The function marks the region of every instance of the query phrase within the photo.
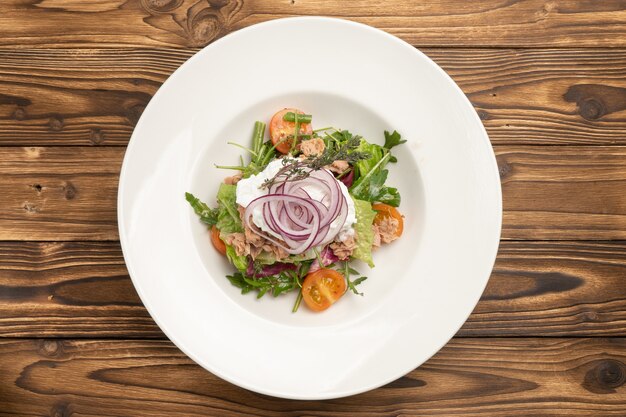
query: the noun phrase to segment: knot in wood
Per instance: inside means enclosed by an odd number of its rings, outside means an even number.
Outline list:
[[[41,340],[38,351],[41,355],[47,357],[57,357],[61,354],[62,348],[61,343],[55,340],[46,340]]]
[[[513,166],[506,161],[505,159],[497,157],[497,162],[500,178],[503,179],[509,176],[513,170]]]
[[[16,120],[21,121],[25,119],[26,119],[27,114],[25,109],[21,107],[18,107],[13,113],[12,117]]]
[[[608,359],[610,360],[603,360],[594,368],[595,378],[598,384],[602,387],[614,389],[623,385],[626,381],[626,368],[623,363],[616,360]]]
[[[191,46],[203,46],[209,43],[219,35],[222,29],[222,23],[220,17],[212,13],[211,9],[208,8],[203,10],[194,17],[191,22],[189,28]]]
[[[144,103],[136,103],[127,108],[126,113],[126,117],[132,125],[136,125],[146,106]]]
[[[97,145],[101,144],[104,140],[104,135],[101,130],[102,129],[96,128],[95,128],[90,130],[90,135],[89,139],[92,144]]]
[[[490,117],[489,113],[487,111],[483,110],[477,110],[477,113],[480,119],[483,120],[488,120]]]
[[[63,128],[64,124],[63,119],[59,116],[54,116],[49,119],[48,125],[51,131],[61,131]]]
[[[592,97],[584,100],[579,103],[579,112],[582,117],[587,120],[596,120],[600,118],[606,114],[606,110],[604,105],[601,100]]]
[[[598,314],[594,311],[585,311],[582,316],[583,319],[587,322],[596,322],[598,319]]]
[[[51,408],[50,413],[50,417],[68,417],[72,416],[73,412],[71,409],[71,405],[65,402],[61,402],[56,404]]]
[[[65,193],[65,198],[68,200],[74,199],[76,195],[76,189],[73,185],[72,183],[68,182],[63,186],[64,195]]]
[[[142,0],[141,3],[144,9],[150,12],[159,13],[163,13],[172,11],[179,7],[183,2],[183,0]]]
[[[209,3],[211,7],[218,9],[223,7],[229,4],[230,0],[208,0]]]
[[[35,204],[30,202],[26,202],[23,206],[24,210],[29,213],[38,213],[40,210],[39,206],[38,206]]]

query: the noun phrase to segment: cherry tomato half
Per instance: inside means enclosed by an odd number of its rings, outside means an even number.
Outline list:
[[[223,255],[226,255],[226,246],[224,242],[220,239],[220,232],[217,228],[216,226],[212,226],[210,233],[211,241],[216,250]]]
[[[345,277],[340,273],[331,269],[323,268],[307,275],[303,283],[302,290],[303,301],[312,310],[317,312],[325,310],[342,297],[345,292],[347,287]]]
[[[288,154],[292,147],[293,138],[288,138],[289,136],[293,137],[295,130],[295,122],[288,122],[283,119],[284,115],[289,112],[293,112],[299,114],[305,114],[301,110],[290,108],[286,108],[275,113],[270,122],[269,128],[270,138],[278,151],[283,154]],[[301,123],[300,125],[299,134],[306,135],[312,135],[312,128],[310,123]]]
[[[374,224],[380,224],[384,219],[388,218],[392,218],[398,221],[398,226],[396,230],[395,237],[401,237],[403,230],[403,218],[399,211],[395,207],[382,203],[374,203],[371,208],[377,212],[376,216],[374,220]]]

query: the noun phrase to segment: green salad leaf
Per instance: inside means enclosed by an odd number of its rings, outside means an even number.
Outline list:
[[[243,227],[237,207],[236,198],[236,185],[221,184],[217,196],[219,206],[218,209],[218,216],[216,226],[220,231],[220,236],[222,237],[229,234],[239,232],[243,232]]]
[[[407,142],[407,141],[402,139],[400,134],[394,130],[392,134],[387,131],[384,131],[385,141],[384,148],[390,150],[394,147]],[[392,155],[389,161],[393,163],[397,162],[397,158]]]
[[[372,229],[372,225],[377,212],[372,209],[371,202],[360,200],[353,198],[355,207],[356,221],[354,228],[357,236],[356,241],[356,247],[352,254],[353,258],[362,260],[367,263],[370,267],[374,267],[372,256],[372,246],[374,238],[374,232]]]
[[[239,272],[227,276],[232,285],[241,289],[241,293],[245,294],[253,290],[257,290],[257,298],[263,297],[266,293],[270,293],[275,297],[293,290],[300,289],[303,277],[296,271],[285,271],[276,275],[265,277],[260,277],[254,278],[246,276],[245,273]]]
[[[355,175],[355,184],[364,176],[376,169],[382,169],[388,161],[388,157],[386,157],[386,152],[384,148],[379,145],[370,143],[363,139],[361,139],[360,144],[357,150],[361,152],[365,152],[369,154],[370,158],[358,161],[354,165],[356,170]]]
[[[248,266],[248,258],[245,256],[241,256],[237,255],[235,249],[230,245],[226,245],[226,255],[230,262],[240,271],[245,271]]]
[[[367,161],[367,164],[362,164],[356,168],[360,171],[359,179],[355,181],[349,191],[355,198],[371,202],[380,202],[388,204],[395,207],[399,206],[401,199],[399,192],[396,188],[385,186],[385,184],[389,171],[383,168],[390,159],[392,155],[379,146],[370,144],[372,148],[380,151],[373,155],[380,156],[376,161]]]
[[[203,202],[192,194],[187,192],[185,195],[186,199],[190,204],[194,211],[199,217],[201,221],[205,223],[210,227],[216,224],[218,220],[218,215],[219,211],[217,208],[211,209],[207,204]]]
[[[371,202],[381,202],[397,208],[400,204],[401,198],[397,189],[393,187],[389,187],[384,185],[388,175],[388,170],[384,169],[371,175],[362,189],[362,193],[355,193],[355,196]]]

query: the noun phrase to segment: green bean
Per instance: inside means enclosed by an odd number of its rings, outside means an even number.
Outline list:
[[[252,140],[252,147],[254,154],[258,155],[260,151],[263,144],[263,137],[265,132],[266,124],[260,121],[256,121],[254,125],[253,135]]]
[[[298,114],[298,121],[301,123],[311,123],[312,119],[312,115],[302,114]],[[288,112],[283,116],[283,120],[289,122],[295,122],[296,120],[296,114],[293,112]]]

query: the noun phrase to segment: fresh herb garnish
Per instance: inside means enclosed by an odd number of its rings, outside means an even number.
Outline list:
[[[216,224],[218,220],[219,209],[215,208],[211,209],[208,205],[190,193],[186,192],[185,195],[186,199],[194,210],[195,214],[199,216],[200,220],[205,223],[210,227]]]
[[[389,133],[388,131],[384,131],[385,141],[384,147],[389,150],[393,148],[394,147],[407,142],[407,140],[403,140],[398,132],[394,130],[393,133]]]
[[[250,161],[247,166],[243,163],[243,158],[240,158],[240,165],[228,166],[216,165],[217,168],[238,170],[242,172],[243,178],[247,178],[264,170],[267,165],[276,157],[276,153],[275,146],[270,141],[264,142],[263,140],[266,127],[265,123],[259,121],[255,122],[252,138],[252,147],[248,148],[239,144],[232,142],[227,143],[240,148],[250,153],[251,157]]]
[[[231,275],[227,275],[228,280],[236,287],[241,289],[241,293],[245,294],[253,291],[257,291],[257,298],[261,298],[268,293],[275,297],[296,290],[302,289],[302,282],[308,271],[311,262],[304,262],[299,265],[298,270],[285,270],[275,275],[264,277],[247,276],[243,272],[239,271]],[[299,295],[293,308],[293,312],[297,312],[301,299],[301,291],[299,291]]]
[[[343,272],[347,282],[347,286],[349,290],[351,290],[354,294],[363,296],[364,294],[358,291],[356,287],[358,285],[368,278],[364,276],[361,276],[353,280],[350,279],[350,275],[361,275],[359,272],[349,266],[349,262],[344,262],[344,268]]]
[[[337,131],[330,135],[326,134],[325,148],[322,154],[317,156],[310,156],[301,160],[286,158],[283,159],[283,167],[274,177],[267,179],[262,186],[268,188],[277,183],[281,182],[301,180],[309,176],[311,171],[320,169],[331,164],[335,161],[341,160],[353,164],[358,161],[370,158],[370,153],[355,150],[359,147],[362,138],[359,135],[353,136],[349,131]]]

